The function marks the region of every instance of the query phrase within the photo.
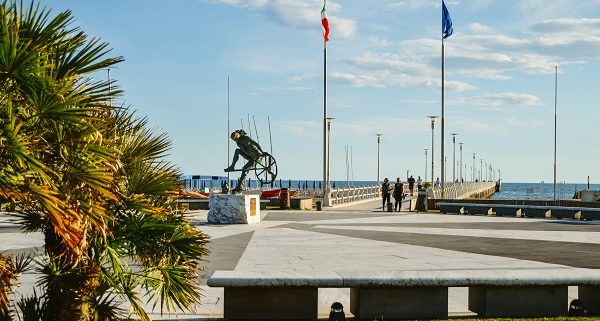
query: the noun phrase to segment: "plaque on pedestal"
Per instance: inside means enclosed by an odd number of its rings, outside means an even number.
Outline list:
[[[208,222],[215,224],[252,224],[260,222],[260,204],[259,195],[237,194],[211,194],[209,200],[210,209],[208,215]]]

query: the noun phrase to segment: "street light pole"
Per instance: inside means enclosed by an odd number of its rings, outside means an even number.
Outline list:
[[[427,179],[427,171],[428,155],[428,149],[425,149],[425,173],[424,180],[426,183]]]
[[[443,175],[445,175],[446,172],[447,174],[447,158],[449,157],[445,156],[444,159],[443,168],[444,172],[443,170]],[[445,181],[446,179],[446,177],[444,176],[442,177],[442,181]]]
[[[456,136],[459,134],[455,133],[451,133],[452,137],[453,145],[453,184],[456,180],[456,161],[455,157],[456,147],[455,149],[456,141]]]
[[[555,93],[554,124],[554,180],[553,184],[554,190],[554,200],[556,200],[556,185],[557,167],[556,163],[557,145],[557,66],[555,66]]]
[[[482,177],[483,171],[482,172],[483,166],[483,159],[480,158],[480,164],[479,179],[480,183],[482,181]]]
[[[380,148],[381,136],[384,135],[379,133],[374,135],[378,136],[377,137],[377,177],[377,183],[379,186],[380,180]]]
[[[475,165],[476,153],[472,153],[473,157],[472,175],[472,180],[470,181],[474,182],[476,178],[475,173],[476,169]]]
[[[331,124],[334,117],[326,117],[327,133],[327,146],[326,151],[327,149],[326,160],[326,175],[325,188],[325,192],[323,196],[323,206],[331,206],[330,201],[331,196],[330,177],[330,140]]]
[[[434,158],[434,129],[435,119],[439,117],[437,116],[428,116],[431,120],[432,139],[431,148],[431,185],[433,188],[434,184]]]
[[[460,181],[462,184],[463,180],[463,144],[465,143],[459,143],[460,155],[460,164],[459,168],[460,176]]]

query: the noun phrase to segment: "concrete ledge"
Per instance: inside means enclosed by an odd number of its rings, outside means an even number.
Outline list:
[[[473,311],[481,317],[547,317],[562,316],[567,314],[568,286],[538,286],[532,287],[522,286],[520,287],[469,287],[469,310]]]
[[[343,286],[352,288],[359,287],[433,287],[437,286],[452,287],[493,286],[565,286],[588,285],[600,286],[600,270],[594,269],[572,268],[555,268],[511,269],[495,269],[448,270],[391,271],[336,271],[343,279]]]
[[[251,271],[247,272],[239,271],[215,271],[207,281],[207,285],[211,287],[258,287],[262,288],[275,287],[316,287],[329,288],[344,287],[343,279],[338,273],[331,271],[310,271],[306,272],[288,271]]]
[[[446,319],[448,316],[448,287],[423,287],[421,288],[351,288],[350,293],[350,311],[354,314],[355,318],[362,319],[378,319],[383,318],[387,319],[406,318],[437,318]]]
[[[246,288],[228,288],[226,287],[224,291],[224,318],[238,320],[263,320],[267,319],[276,320],[288,319],[316,320],[318,317],[318,288],[254,288],[250,287]]]
[[[225,287],[225,319],[258,319],[267,320],[296,319],[317,319],[318,288],[351,288],[351,310],[358,319],[378,319],[382,314],[387,318],[448,318],[448,287],[469,287],[469,308],[483,317],[537,317],[566,315],[567,310],[568,286],[580,286],[580,296],[586,308],[596,314],[600,313],[600,270],[577,268],[555,268],[442,270],[386,271],[329,271],[309,270],[304,272],[292,271],[217,271],[207,280],[210,287]]]

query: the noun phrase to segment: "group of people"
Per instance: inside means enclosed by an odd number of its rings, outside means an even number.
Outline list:
[[[402,201],[410,192],[410,196],[414,196],[415,182],[418,190],[423,188],[423,181],[420,176],[416,179],[411,175],[407,180],[408,186],[408,192],[404,193],[404,185],[399,177],[396,179],[396,183],[392,186],[388,178],[385,178],[381,186],[382,206],[384,212],[388,203],[391,203],[391,197],[395,198],[394,199],[394,211],[401,211],[401,205]],[[435,183],[435,186],[438,188],[440,183],[438,178]]]

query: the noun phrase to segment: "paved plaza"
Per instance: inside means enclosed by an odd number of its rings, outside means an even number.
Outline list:
[[[195,226],[211,236],[210,250],[201,279],[204,294],[202,303],[194,315],[163,316],[163,318],[223,318],[223,289],[206,287],[206,280],[216,270],[263,271],[296,271],[313,274],[334,270],[398,271],[410,270],[505,269],[512,270],[536,268],[574,267],[600,269],[600,222],[562,220],[409,213],[405,211],[392,213],[382,212],[378,201],[353,206],[329,209],[322,212],[310,211],[289,211],[270,210],[261,212],[262,223],[252,225],[212,225],[206,223],[207,211],[193,212]],[[21,236],[12,224],[0,224],[0,251],[9,251],[13,253],[38,252],[43,239],[40,234]],[[327,317],[331,303],[340,301],[349,317],[349,289],[320,289],[319,294],[319,313],[321,317]],[[451,315],[467,315],[467,288],[449,288],[449,310]],[[23,277],[24,289],[35,280],[32,274]],[[577,298],[576,287],[569,287],[569,298]]]

